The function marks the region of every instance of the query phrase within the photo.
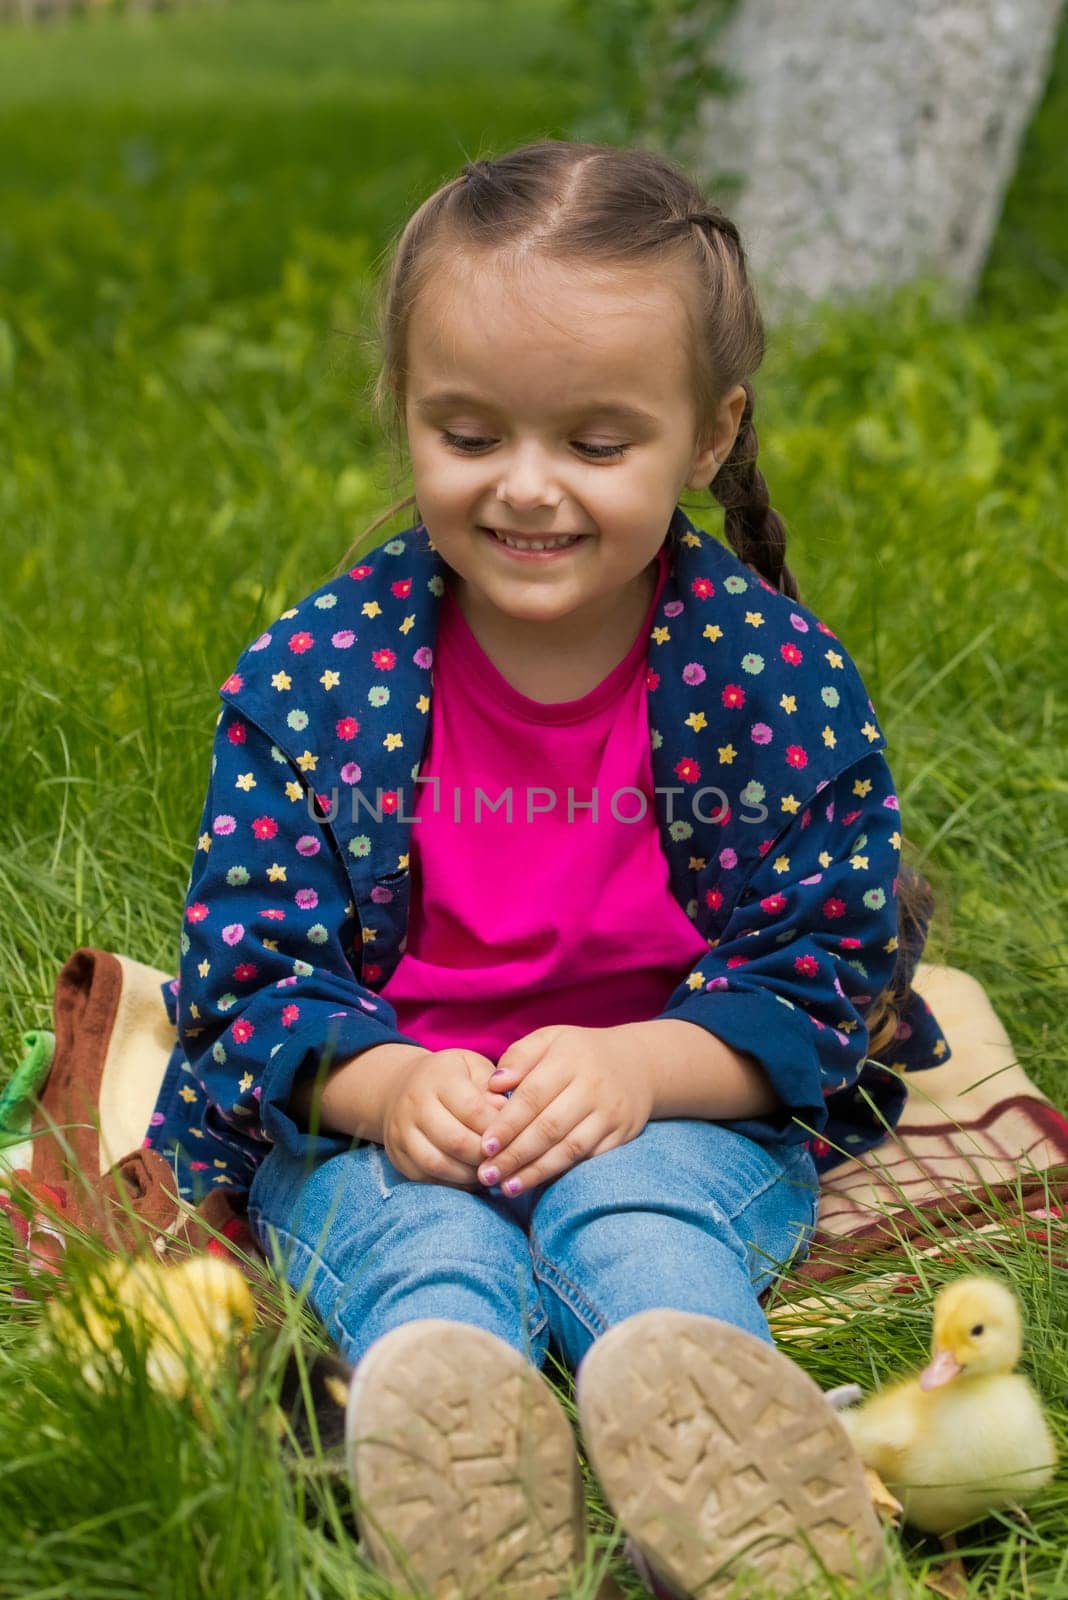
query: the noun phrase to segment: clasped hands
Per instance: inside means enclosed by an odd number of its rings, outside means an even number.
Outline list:
[[[504,1193],[512,1196],[559,1176],[580,1161],[630,1141],[644,1130],[653,1108],[652,1074],[640,1051],[627,1040],[626,1027],[592,1028],[551,1024],[527,1034],[508,1047],[495,1068],[490,1058],[462,1047],[424,1053],[405,1072],[383,1118],[384,1148],[394,1166],[408,1177],[478,1191],[500,1184]]]

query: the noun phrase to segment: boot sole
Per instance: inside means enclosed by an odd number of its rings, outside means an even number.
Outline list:
[[[395,1329],[372,1345],[358,1365],[350,1390],[346,1416],[347,1461],[361,1535],[374,1564],[396,1583],[423,1590],[438,1600],[557,1600],[584,1559],[585,1495],[571,1422],[544,1376],[511,1346],[483,1329],[447,1320],[420,1319]]]
[[[781,1587],[830,1573],[855,1577],[878,1570],[884,1557],[883,1536],[866,1488],[863,1467],[843,1427],[816,1384],[778,1349],[726,1323],[687,1312],[657,1310],[637,1314],[608,1330],[589,1350],[576,1375],[577,1403],[587,1454],[612,1510],[643,1553],[672,1587],[701,1600],[725,1600],[744,1573]]]

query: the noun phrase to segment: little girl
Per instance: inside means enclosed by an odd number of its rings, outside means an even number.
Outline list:
[[[583,1445],[643,1576],[660,1590],[719,1597],[748,1565],[764,1582],[873,1569],[883,1548],[857,1457],[816,1385],[773,1345],[760,1299],[784,1264],[804,1254],[816,1219],[819,1171],[878,1142],[901,1112],[901,1072],[946,1058],[945,1039],[910,984],[930,910],[899,870],[899,816],[880,729],[856,667],[832,631],[800,602],[757,458],[750,379],[765,352],[762,325],[736,228],[672,164],[649,152],[547,140],[468,166],[421,205],[400,236],[385,294],[379,396],[409,448],[418,520],[287,611],[243,653],[226,683],[182,935],[180,981],[164,988],[186,1057],[153,1136],[193,1199],[209,1184],[247,1192],[253,1232],[355,1365],[347,1429],[357,1507],[370,1554],[392,1579],[443,1596],[562,1596],[584,1554],[583,1488],[571,1425],[541,1371],[550,1348],[574,1371]],[[707,488],[724,507],[727,548],[688,520],[678,497]]]

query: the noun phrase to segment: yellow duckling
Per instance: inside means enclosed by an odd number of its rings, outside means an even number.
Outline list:
[[[82,1378],[92,1389],[101,1389],[100,1361],[122,1361],[116,1341],[120,1321],[141,1330],[145,1338],[145,1370],[149,1381],[158,1391],[180,1398],[192,1389],[194,1371],[206,1376],[234,1357],[236,1342],[253,1327],[256,1311],[248,1282],[235,1265],[219,1257],[204,1255],[167,1265],[149,1259],[114,1257],[93,1270],[83,1291],[74,1300],[54,1300],[46,1311],[52,1335],[59,1344],[83,1357]]]
[[[923,1531],[943,1535],[1048,1484],[1056,1467],[1057,1451],[1037,1397],[1027,1378],[1014,1372],[1023,1345],[1019,1304],[1005,1285],[991,1276],[969,1276],[945,1285],[935,1298],[931,1362],[918,1376],[897,1383],[858,1406],[838,1412],[863,1462],[877,1473],[901,1502],[906,1520]]]

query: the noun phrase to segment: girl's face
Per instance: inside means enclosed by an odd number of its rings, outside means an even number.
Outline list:
[[[529,642],[535,637],[573,644],[633,610],[635,593],[649,594],[645,571],[661,545],[681,489],[707,486],[734,440],[746,395],[738,385],[699,435],[688,350],[689,330],[677,279],[630,268],[607,274],[530,257],[520,270],[506,270],[491,256],[457,255],[444,261],[417,299],[409,325],[405,417],[418,509],[435,547],[456,575],[457,595],[465,614]],[[532,553],[529,542],[566,536],[576,541],[552,552]],[[502,534],[521,546],[519,553],[505,547]]]

